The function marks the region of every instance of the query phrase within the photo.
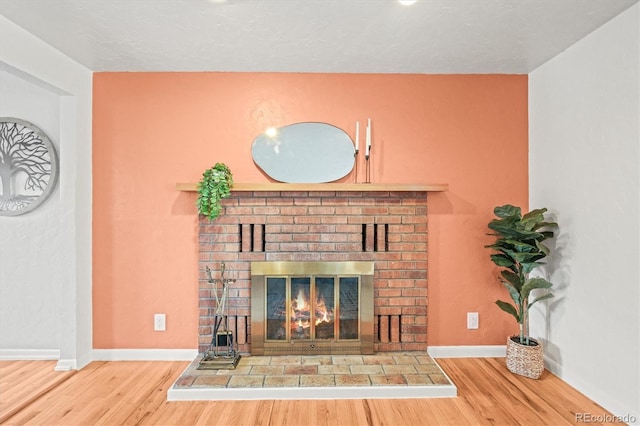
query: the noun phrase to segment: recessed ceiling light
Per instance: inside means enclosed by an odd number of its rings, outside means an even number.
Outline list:
[[[416,0],[399,0],[400,5],[409,6],[414,4],[418,1]]]

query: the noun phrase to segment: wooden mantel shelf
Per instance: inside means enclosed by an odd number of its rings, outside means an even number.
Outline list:
[[[370,192],[372,191],[385,192],[393,191],[396,192],[441,192],[448,190],[448,184],[399,184],[377,183],[316,183],[312,184],[292,183],[234,183],[232,190],[237,191],[265,192],[270,191],[288,192],[295,191],[364,191]],[[198,183],[177,183],[175,188],[179,191],[196,191]]]

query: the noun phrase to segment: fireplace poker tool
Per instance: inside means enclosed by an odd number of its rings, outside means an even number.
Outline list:
[[[214,311],[212,341],[197,369],[234,369],[240,358],[240,356],[235,349],[235,342],[233,338],[233,333],[229,330],[228,323],[229,314],[227,301],[230,285],[236,282],[236,279],[228,278],[224,278],[225,270],[225,263],[221,262],[221,271],[219,279],[214,279],[211,274],[211,269],[206,265],[206,270],[208,281],[213,287],[212,291],[216,302],[216,307]],[[220,326],[224,324],[223,330],[220,330]],[[217,285],[221,285],[221,290],[220,292]],[[227,347],[222,351],[221,347]]]

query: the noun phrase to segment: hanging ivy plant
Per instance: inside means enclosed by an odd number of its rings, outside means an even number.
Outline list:
[[[230,170],[224,163],[216,163],[215,166],[204,171],[202,178],[197,187],[198,197],[196,203],[199,213],[213,220],[218,217],[222,209],[221,204],[221,199],[229,196],[231,188],[233,184],[233,178]]]

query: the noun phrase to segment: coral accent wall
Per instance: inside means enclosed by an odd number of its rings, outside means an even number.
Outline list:
[[[372,181],[378,183],[449,183],[450,191],[428,195],[428,346],[504,344],[506,334],[515,331],[513,322],[492,303],[497,297],[507,297],[497,280],[497,271],[488,259],[486,227],[495,205],[509,203],[528,207],[527,76],[505,75],[405,75],[249,73],[95,73],[94,77],[93,170],[93,304],[94,348],[196,348],[198,344],[198,222],[194,193],[175,191],[175,182],[198,181],[203,170],[220,161],[229,165],[237,182],[268,182],[251,158],[251,141],[266,128],[304,121],[328,122],[355,134],[355,120],[373,119]],[[167,313],[167,332],[153,332],[153,313]],[[466,330],[466,312],[480,312],[480,330]]]

